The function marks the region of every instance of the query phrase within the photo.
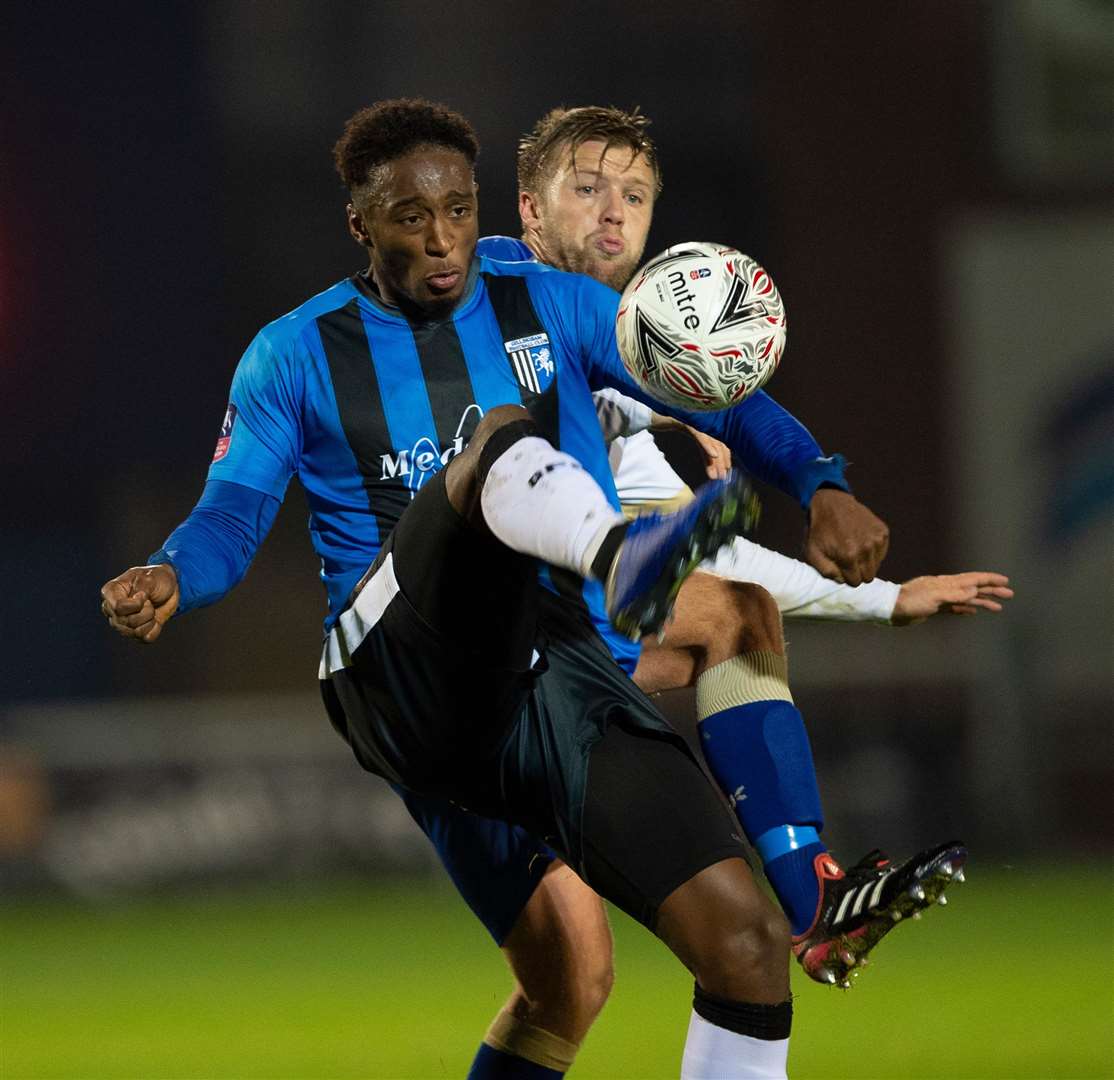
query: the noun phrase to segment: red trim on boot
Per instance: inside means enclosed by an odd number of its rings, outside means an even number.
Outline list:
[[[844,877],[845,873],[829,852],[825,851],[818,854],[813,861],[813,867],[819,881],[817,906],[812,920],[808,928],[800,934],[793,936],[791,940],[794,953],[797,956],[799,946],[805,941],[814,930],[824,901],[824,882],[830,880],[838,880]]]

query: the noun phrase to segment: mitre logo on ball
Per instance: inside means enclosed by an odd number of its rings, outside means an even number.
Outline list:
[[[730,247],[712,243],[694,242],[670,247],[642,267],[632,279],[621,299],[615,325],[619,351],[628,372],[648,393],[664,403],[687,409],[713,411],[737,404],[762,387],[776,369],[785,347],[787,323],[784,304],[769,274],[754,259]]]

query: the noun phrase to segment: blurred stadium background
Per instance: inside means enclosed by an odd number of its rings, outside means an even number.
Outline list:
[[[0,367],[4,658],[0,700],[0,1072],[2,1077],[459,1077],[508,984],[499,956],[455,897],[396,799],[356,767],[325,721],[313,690],[322,602],[297,487],[247,580],[223,605],[175,624],[157,649],[141,650],[109,636],[96,609],[100,582],[156,549],[199,492],[238,354],[259,326],[358,265],[328,151],[345,118],[365,102],[408,93],[441,99],[466,113],[481,134],[482,231],[515,233],[514,139],[553,104],[638,104],[653,118],[666,176],[649,249],[686,239],[721,239],[756,255],[773,271],[792,314],[791,345],[771,391],[852,462],[857,494],[892,524],[888,578],[975,567],[1009,572],[1019,593],[1006,615],[899,630],[790,626],[794,682],[813,735],[834,848],[852,859],[877,842],[899,853],[952,834],[971,843],[970,881],[949,907],[896,934],[851,995],[799,983],[791,1067],[797,1077],[1105,1077],[1114,1075],[1111,854],[1114,458],[1114,6],[1107,0],[940,0],[927,4],[618,4],[332,4],[275,2],[9,6],[0,18],[3,166],[0,170]],[[616,915],[618,985],[573,1074],[586,1078],[675,1075],[691,986],[663,948]],[[769,497],[760,539],[793,552],[800,546],[800,512]],[[681,718],[691,703],[678,694],[666,704]]]

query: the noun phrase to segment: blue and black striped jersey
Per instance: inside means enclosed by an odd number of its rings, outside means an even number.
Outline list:
[[[261,330],[244,354],[233,380],[230,406],[209,480],[234,483],[280,500],[292,475],[300,477],[311,510],[310,531],[328,594],[330,626],[395,523],[423,484],[466,446],[480,418],[493,406],[511,403],[527,407],[546,438],[578,459],[618,507],[591,392],[608,385],[722,438],[755,474],[807,502],[818,483],[836,478],[810,434],[764,394],[722,414],[690,414],[656,405],[628,376],[617,353],[613,329],[619,294],[591,279],[529,262],[503,262],[479,256],[472,265],[468,292],[449,318],[435,322],[415,322],[381,301],[355,277],[342,281]],[[551,587],[580,594],[617,659],[632,670],[639,648],[611,630],[604,614],[601,585],[543,567],[543,580]],[[175,534],[179,547],[188,542],[189,520]]]

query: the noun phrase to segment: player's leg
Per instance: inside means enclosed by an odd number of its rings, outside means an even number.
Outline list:
[[[554,859],[501,946],[516,981],[515,989],[489,1029],[469,1075],[469,1080],[553,1080],[569,1069],[586,1034],[606,1002],[613,980],[611,933],[602,901],[563,861]]]
[[[646,639],[634,679],[647,692],[695,685],[702,747],[710,769],[737,813],[749,840],[760,854],[766,874],[796,934],[806,932],[816,916],[820,887],[814,860],[826,850],[820,839],[822,812],[809,741],[802,718],[790,695],[780,614],[771,596],[759,586],[696,572],[684,583],[662,640]],[[623,477],[636,472],[643,486],[651,481],[663,491],[681,481],[648,437],[625,446],[616,481],[621,496],[630,486]],[[647,506],[623,507],[643,512]]]
[[[396,791],[433,846],[462,897],[504,953],[515,979],[515,988],[489,1028],[471,1068],[469,1080],[537,1080],[559,1076],[570,1067],[580,1043],[605,1002],[612,982],[612,953],[610,932],[601,900],[548,847],[511,823],[482,817],[441,798],[421,795],[396,786]]]
[[[743,861],[733,858],[707,868],[679,887],[661,906],[656,931],[695,976],[694,994],[681,1071],[682,1079],[785,1077],[792,1017],[787,968],[774,962],[777,956],[785,957],[789,930],[779,912],[766,902],[766,910],[748,910],[739,903],[740,898],[764,901]]]
[[[508,405],[491,409],[481,421],[467,447],[445,470],[445,487],[450,504],[478,533],[494,537],[511,549],[578,572],[583,577],[590,577],[593,560],[609,531],[626,524],[622,514],[612,507],[597,483],[572,456],[557,449],[539,435],[537,426],[524,408]]]
[[[701,746],[710,769],[731,803],[796,934],[807,930],[816,915],[820,889],[814,862],[826,849],[818,837],[823,824],[819,792],[806,728],[790,694],[780,615],[772,598],[762,587],[697,572],[684,584],[662,642],[648,641],[635,673],[635,682],[647,692],[682,686],[695,686]]]
[[[683,586],[663,641],[647,643],[634,677],[648,692],[695,684],[701,745],[710,770],[730,801],[792,926],[795,953],[808,974],[818,981],[845,984],[849,972],[899,919],[935,901],[967,857],[964,847],[956,841],[930,848],[897,867],[876,850],[845,872],[830,855],[820,836],[824,820],[806,726],[789,690],[782,624],[774,599],[759,586],[697,572]]]
[[[526,495],[520,488],[542,489],[542,502],[533,501],[534,517],[552,515],[554,503],[583,504],[583,493],[566,501],[562,477],[576,475],[576,464],[524,430],[506,433],[516,411],[492,420],[473,455],[462,456],[422,490],[398,524],[377,563],[361,584],[352,606],[330,633],[323,663],[324,692],[332,717],[368,768],[428,792],[442,791],[467,805],[499,812],[514,805],[507,797],[508,776],[495,776],[485,765],[495,744],[510,752],[513,741],[503,736],[518,728],[534,708],[536,686],[547,677],[528,660],[533,643],[528,580],[519,570],[534,564],[495,542],[468,514],[478,503],[485,524],[502,540],[491,519]],[[522,787],[524,814],[515,818],[541,837],[569,838],[580,823],[575,811],[554,817],[553,802],[570,789],[534,773]],[[612,695],[620,704],[637,692],[597,639],[574,658],[574,682],[581,684],[585,656],[608,670]],[[588,696],[575,701],[564,725],[550,736],[574,740],[574,758],[586,754],[583,704],[596,703],[598,685],[584,684]],[[476,468],[470,497],[453,503],[444,478]],[[626,558],[626,533],[611,556],[626,568],[640,565]],[[584,527],[584,518],[569,512],[565,540]],[[643,577],[635,569],[627,588],[637,597]],[[530,802],[545,797],[541,814],[530,817]],[[670,544],[679,540],[675,530],[659,522]],[[583,644],[584,627],[578,613],[576,642]],[[662,546],[644,542],[641,547],[652,554]],[[538,524],[534,519],[523,526],[527,533]],[[652,588],[659,582],[655,572],[647,581]],[[575,567],[575,558],[554,560]],[[686,559],[698,557],[686,544]],[[702,772],[687,758],[706,787]],[[547,550],[529,553],[551,558]]]
[[[447,791],[460,755],[479,759],[493,749],[527,697],[538,674],[536,557],[606,582],[609,616],[636,629],[662,624],[681,582],[701,558],[731,534],[743,511],[742,491],[735,481],[705,486],[710,492],[676,515],[627,523],[581,465],[540,438],[526,410],[503,405],[485,415],[467,449],[422,488],[402,516],[326,638],[321,669],[324,696],[335,724],[365,767],[415,790]]]
[[[492,535],[510,549],[606,583],[608,613],[616,628],[635,637],[664,623],[680,583],[704,557],[728,542],[751,511],[749,487],[739,475],[706,485],[694,501],[680,512],[628,522],[588,472],[573,458],[541,438],[527,411],[518,406],[500,406],[485,415],[465,452],[453,460],[445,471],[445,489],[452,508],[480,535]]]
[[[676,742],[612,725],[590,754],[583,820],[583,871],[591,885],[655,932],[696,978],[682,1073],[683,1077],[784,1077],[791,1017],[788,970],[789,930],[784,918],[759,889],[743,857],[741,839],[732,833],[733,823],[698,764]]]
[[[547,636],[547,669],[499,753],[498,784],[509,816],[542,838],[598,893],[665,938],[677,955],[698,977],[690,1039],[694,1059],[704,1060],[709,1076],[783,1075],[790,1014],[788,999],[789,928],[783,916],[757,887],[745,863],[746,848],[738,825],[689,748],[606,652],[590,628],[579,633],[574,611],[559,597],[542,597],[540,626]],[[660,911],[673,914],[658,926]],[[685,1075],[699,1075],[692,1064]]]

